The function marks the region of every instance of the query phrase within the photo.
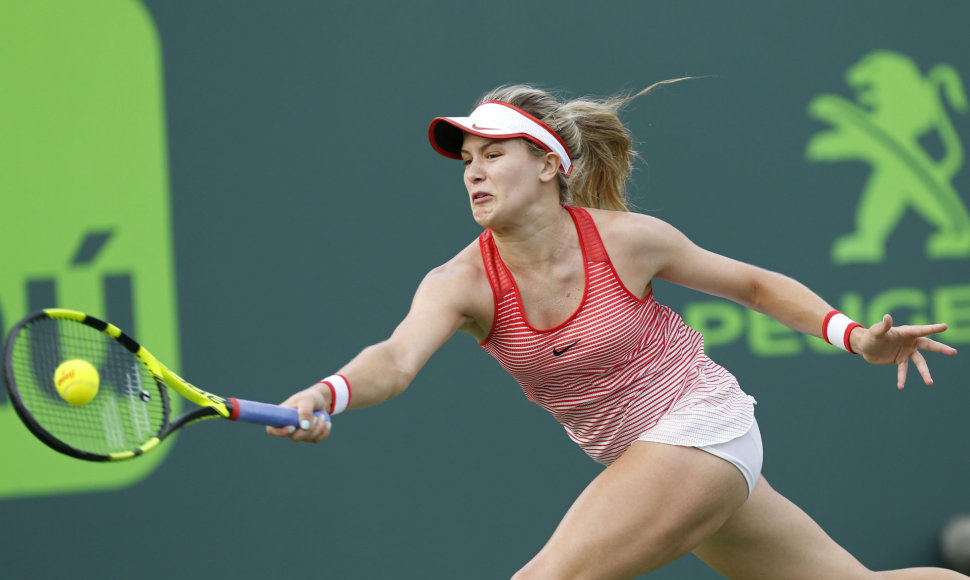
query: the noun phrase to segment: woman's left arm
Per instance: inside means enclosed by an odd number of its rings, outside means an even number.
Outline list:
[[[650,233],[644,239],[652,251],[653,276],[704,292],[726,298],[769,316],[791,328],[816,337],[825,338],[823,325],[834,308],[805,285],[787,276],[722,256],[699,247],[676,229],[662,221],[649,218],[653,222],[648,229]],[[914,363],[925,383],[929,386],[933,381],[921,350],[950,355],[958,354],[954,348],[927,337],[946,330],[947,324],[894,326],[890,315],[886,314],[881,321],[868,328],[861,326],[852,329],[847,339],[850,348],[872,364],[898,365],[897,388],[903,388],[910,359]]]

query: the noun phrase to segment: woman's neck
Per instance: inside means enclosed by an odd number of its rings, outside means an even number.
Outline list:
[[[536,267],[542,264],[554,263],[570,255],[576,249],[578,236],[571,216],[566,208],[557,204],[555,210],[540,212],[536,215],[529,216],[518,226],[492,228],[493,237],[504,262],[513,270]]]

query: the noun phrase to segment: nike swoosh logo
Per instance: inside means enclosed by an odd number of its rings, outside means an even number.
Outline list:
[[[495,128],[484,127],[478,126],[479,125],[473,123],[472,126],[473,129],[485,131],[497,131],[501,129]]]
[[[557,357],[562,355],[579,342],[579,339],[571,344],[567,345],[561,349],[553,348],[553,355]]]

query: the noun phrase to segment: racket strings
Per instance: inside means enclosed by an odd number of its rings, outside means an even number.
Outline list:
[[[21,329],[12,351],[12,366],[13,380],[24,408],[38,426],[60,442],[83,452],[104,455],[133,450],[160,433],[168,421],[168,406],[164,390],[145,366],[128,350],[112,338],[96,329],[74,321],[49,318],[41,318]],[[86,405],[72,405],[60,396],[54,382],[55,371],[62,362],[72,359],[85,360],[95,367],[99,375],[100,383],[97,395]]]

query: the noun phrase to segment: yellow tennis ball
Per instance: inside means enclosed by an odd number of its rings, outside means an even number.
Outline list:
[[[55,385],[60,396],[71,405],[80,406],[85,405],[91,401],[98,393],[100,379],[97,370],[89,362],[79,359],[73,359],[64,362],[57,367],[54,374]]]

